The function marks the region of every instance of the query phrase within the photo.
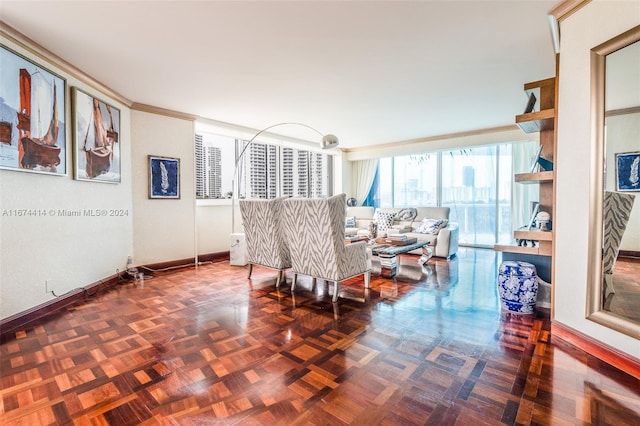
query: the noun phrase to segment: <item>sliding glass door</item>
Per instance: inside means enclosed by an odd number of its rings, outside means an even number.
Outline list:
[[[372,193],[372,206],[383,207],[441,206],[451,207],[450,221],[458,224],[460,231],[460,245],[491,247],[498,242],[511,240],[513,227],[512,222],[513,164],[523,163],[522,159],[512,157],[525,155],[529,145],[534,146],[535,142],[519,144],[516,151],[513,144],[507,144],[473,147],[450,151],[431,152],[422,154],[381,158]]]

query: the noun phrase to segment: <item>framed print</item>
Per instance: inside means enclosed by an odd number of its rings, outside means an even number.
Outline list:
[[[0,121],[0,168],[12,170],[38,172],[59,175],[67,175],[66,98],[66,80],[0,44]]]
[[[180,199],[180,159],[149,155],[149,198],[154,199]]]
[[[540,145],[533,159],[532,164],[530,169],[530,173],[533,173],[537,171],[538,165],[538,160],[539,160],[542,149],[542,145]]]
[[[616,161],[616,191],[640,191],[640,178],[639,174],[640,164],[640,152],[631,152],[627,153],[615,153]]]
[[[120,133],[120,112],[117,108],[74,87],[72,93],[74,136],[74,159],[75,179],[80,180],[108,183],[117,183],[121,182]]]

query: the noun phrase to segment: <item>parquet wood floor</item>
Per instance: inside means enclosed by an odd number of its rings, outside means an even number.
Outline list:
[[[583,424],[640,425],[640,382],[572,346],[550,344],[548,317],[501,314],[495,285],[499,255],[490,250],[461,249],[455,260],[433,259],[425,271],[416,265],[417,257],[402,255],[396,280],[374,277],[368,295],[363,292],[361,278],[348,281],[343,295],[361,300],[341,298],[335,306],[331,302],[332,287],[303,278],[293,295],[287,283],[275,290],[276,272],[256,266],[251,280],[246,279],[246,268],[233,267],[225,262],[159,274],[143,283],[122,283],[15,333],[0,345],[0,423],[7,425],[238,425],[414,425]]]

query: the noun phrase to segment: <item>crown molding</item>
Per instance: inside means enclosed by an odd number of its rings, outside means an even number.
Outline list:
[[[191,121],[195,121],[201,117],[195,115],[167,109],[145,104],[135,102],[130,105],[130,108],[133,110],[155,114],[175,118]]]
[[[73,65],[40,45],[31,39],[0,20],[0,35],[41,60],[50,64],[63,71],[67,74],[97,90],[115,100],[129,107],[133,103],[128,99],[87,74]]]
[[[574,13],[581,8],[587,5],[592,0],[562,0],[557,4],[549,11],[549,15],[553,16],[557,21],[561,21],[565,19]]]
[[[587,5],[592,0],[563,0],[557,4],[550,10],[548,16],[552,39],[555,53],[560,53],[560,22],[574,13],[581,8]]]
[[[409,154],[426,150],[442,150],[460,147],[477,146],[498,143],[514,142],[528,140],[534,137],[524,133],[516,124],[511,125],[433,136],[366,146],[362,147],[346,148],[342,150],[347,160],[351,161],[395,155]]]

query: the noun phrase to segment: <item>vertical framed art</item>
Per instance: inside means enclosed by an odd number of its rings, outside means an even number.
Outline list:
[[[149,199],[180,199],[180,159],[165,157],[148,155],[149,167]]]
[[[59,175],[67,175],[66,98],[66,80],[54,73],[0,44],[0,130],[0,168],[12,170],[38,172]]]
[[[640,152],[630,152],[626,153],[615,153],[616,163],[616,191],[640,191]]]
[[[108,183],[117,183],[121,182],[120,115],[120,110],[105,102],[74,87],[72,93],[74,136],[74,174],[76,179],[88,181]]]

